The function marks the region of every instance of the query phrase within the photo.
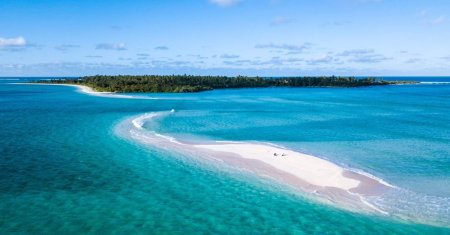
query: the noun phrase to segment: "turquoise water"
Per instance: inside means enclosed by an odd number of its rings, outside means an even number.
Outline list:
[[[315,89],[283,88],[227,90],[190,94],[162,94],[140,95],[160,99],[119,99],[91,96],[77,92],[74,87],[16,85],[8,83],[23,81],[0,80],[0,234],[149,234],[211,234],[215,233],[244,234],[450,234],[450,94],[450,84],[429,84],[348,89],[320,88]],[[206,165],[193,156],[141,144],[117,135],[116,126],[129,117],[172,109],[177,111],[145,127],[152,130],[186,140],[229,140],[270,142],[327,159],[342,166],[372,174],[398,187],[396,191],[381,198],[374,198],[371,202],[391,212],[390,216],[360,214],[321,204],[297,194],[286,187],[228,167]],[[450,81],[448,78],[416,78],[429,81]]]

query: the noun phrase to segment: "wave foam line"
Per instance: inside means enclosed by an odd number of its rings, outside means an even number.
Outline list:
[[[359,174],[363,175],[379,182],[382,184],[391,188],[395,188],[398,189],[398,187],[389,183],[382,179],[369,173],[353,168],[348,168],[348,170],[356,173]]]
[[[174,113],[175,111],[173,108],[171,111],[167,112],[157,112],[147,113],[139,116],[131,120],[131,122],[136,129],[140,130],[144,130],[144,128],[145,122],[159,116],[159,117],[170,114],[170,113]],[[176,140],[176,138],[158,133],[154,131],[151,131],[152,134],[157,137],[167,140],[172,143],[175,143],[180,145],[184,145],[184,144]]]
[[[132,125],[138,129],[143,129],[143,125],[145,124],[145,120],[152,118],[158,115],[158,113],[147,113],[145,114],[140,116],[132,120]]]
[[[432,84],[430,85],[436,84],[434,85],[445,84],[450,84],[450,82],[421,82],[418,84],[425,84],[429,85]]]

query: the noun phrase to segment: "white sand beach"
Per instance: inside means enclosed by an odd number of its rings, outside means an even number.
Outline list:
[[[262,144],[242,143],[227,144],[222,143],[215,145],[194,145],[198,148],[203,148],[215,151],[233,153],[247,159],[252,159],[261,161],[277,169],[295,176],[305,181],[310,184],[323,187],[333,187],[348,190],[358,187],[361,182],[355,179],[347,177],[343,175],[344,171],[342,168],[330,162],[323,159],[281,148]]]
[[[115,93],[109,92],[100,92],[96,91],[90,87],[82,85],[69,84],[65,84],[47,83],[11,83],[9,84],[20,85],[32,85],[51,86],[65,86],[74,87],[78,88],[78,91],[86,94],[93,95],[108,95],[113,94]]]
[[[207,150],[206,154],[212,157],[217,158],[231,165],[239,167],[253,172],[264,177],[268,177],[278,182],[286,184],[303,192],[314,194],[320,200],[337,206],[356,211],[366,211],[379,213],[384,215],[388,213],[369,203],[365,198],[372,196],[380,196],[389,190],[395,187],[369,174],[351,171],[324,159],[280,147],[262,143],[257,143],[235,142],[233,143],[222,142],[215,144],[210,144],[192,145],[200,154],[202,150]]]
[[[113,98],[132,99],[159,99],[157,98],[142,96],[125,95],[114,92],[102,92],[96,91],[92,88],[84,85],[69,84],[65,84],[45,83],[12,83],[10,84],[23,85],[35,85],[56,86],[64,86],[75,87],[77,88],[79,92],[94,96],[99,96],[109,98]]]
[[[82,85],[68,84],[49,84],[43,83],[40,85],[48,85],[65,86],[69,86],[78,88],[78,91],[89,95],[99,96],[111,98],[134,98],[133,96],[125,95],[118,94],[113,92],[102,92],[96,91],[92,88],[87,86]]]
[[[98,95],[100,94],[105,95],[112,94],[112,92],[100,92],[96,91],[92,88],[87,86],[81,85],[63,84],[41,84],[44,85],[54,85],[65,86],[69,86],[78,88],[78,91],[91,95]]]

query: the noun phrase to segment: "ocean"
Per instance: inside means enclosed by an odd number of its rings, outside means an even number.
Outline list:
[[[117,97],[88,95],[74,87],[18,84],[36,78],[0,78],[0,234],[450,234],[450,77],[408,77],[386,79],[419,80],[422,84],[381,86],[357,88],[269,88],[220,90],[185,94],[127,94]],[[157,134],[169,140],[190,142],[229,141],[268,143],[324,159],[347,169],[372,176],[393,186],[393,190],[381,196],[367,198],[368,202],[388,213],[382,214],[350,210],[319,201],[280,182],[225,163],[208,160],[191,152],[176,151],[169,147],[151,144],[131,138],[125,124],[139,117],[143,128],[152,136]],[[143,117],[152,115],[156,117],[147,121]]]

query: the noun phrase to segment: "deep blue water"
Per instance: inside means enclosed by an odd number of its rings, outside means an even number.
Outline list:
[[[263,234],[450,234],[450,96],[450,83],[356,88],[282,88],[222,90],[191,94],[135,94],[144,97],[155,97],[160,99],[118,99],[92,96],[77,92],[74,87],[24,85],[9,84],[25,80],[0,80],[0,234],[120,234],[141,233],[196,234],[200,233]],[[193,157],[155,147],[144,146],[116,135],[115,126],[126,118],[150,112],[172,110],[176,112],[148,127],[158,132],[189,140],[230,140],[271,142],[327,159],[342,166],[370,173],[398,187],[394,194],[373,199],[373,203],[391,212],[392,216],[367,215],[347,211],[318,203],[299,196],[283,186],[217,167],[204,166]],[[414,78],[429,82],[450,82],[450,78]]]

